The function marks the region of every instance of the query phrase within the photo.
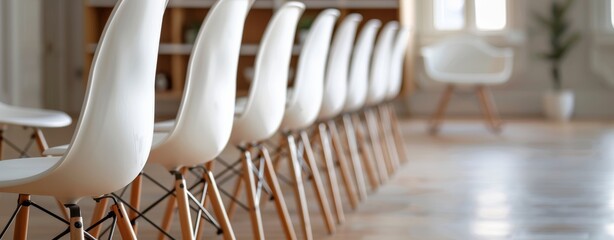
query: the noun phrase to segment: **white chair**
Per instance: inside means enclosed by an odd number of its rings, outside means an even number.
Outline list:
[[[159,139],[154,145],[149,159],[150,163],[162,165],[175,176],[174,198],[168,201],[176,201],[182,233],[182,239],[195,239],[201,236],[195,236],[190,211],[189,201],[194,198],[186,188],[185,172],[182,168],[192,167],[206,163],[214,159],[225,148],[231,133],[234,111],[236,87],[236,78],[240,48],[245,19],[253,0],[218,0],[209,11],[198,34],[189,60],[184,92],[176,120],[169,133],[156,133],[154,139]],[[206,190],[217,218],[218,227],[224,235],[224,239],[235,239],[234,233],[230,224],[212,173],[207,168],[201,167],[204,172],[202,176],[207,185]],[[168,208],[162,226],[166,232],[169,227],[173,208]],[[200,211],[207,212],[202,206],[205,202],[197,202]],[[201,219],[197,219],[196,227],[198,228]],[[135,199],[135,203],[141,202]]]
[[[261,217],[259,196],[265,182],[265,178],[275,203],[286,239],[296,239],[296,234],[292,225],[284,199],[267,149],[259,143],[271,137],[277,132],[282,121],[285,107],[289,64],[298,20],[306,6],[302,3],[290,1],[286,3],[276,11],[269,23],[260,44],[254,67],[255,71],[247,99],[237,103],[230,142],[241,150],[242,157],[241,161],[243,174],[238,180],[237,186],[245,182],[247,204],[249,208],[254,238],[259,239],[264,239],[264,234]],[[251,153],[255,150],[259,157],[252,159]],[[256,165],[253,160],[258,160]]]
[[[478,37],[472,36],[459,36],[446,39],[431,45],[422,48],[422,52],[426,73],[432,80],[446,84],[447,86],[443,94],[436,111],[431,120],[430,129],[432,133],[438,132],[447,105],[456,86],[476,86],[476,95],[478,95],[483,113],[488,124],[493,131],[497,132],[501,130],[501,123],[497,115],[496,110],[487,86],[502,84],[509,80],[512,71],[513,59],[513,52],[510,48],[501,49],[491,46],[483,40]]]
[[[21,157],[26,157],[30,146],[31,146],[35,140],[41,153],[48,148],[47,142],[41,129],[44,128],[56,128],[65,127],[71,124],[72,120],[66,113],[58,111],[19,107],[10,105],[0,102],[0,159],[2,159],[3,153],[2,143],[4,143],[20,153]],[[22,126],[33,129],[34,133],[24,148],[19,147],[14,143],[7,139],[3,134],[7,126],[8,125]]]
[[[362,200],[366,199],[367,193],[365,179],[363,173],[363,162],[370,180],[371,186],[374,190],[379,186],[379,182],[375,168],[372,164],[372,159],[369,147],[365,145],[358,148],[357,137],[363,137],[362,135],[358,136],[356,134],[354,122],[360,123],[359,117],[355,112],[361,109],[364,105],[367,99],[369,79],[369,71],[371,63],[371,57],[376,37],[377,31],[381,25],[381,21],[373,19],[366,22],[357,38],[352,56],[352,60],[350,65],[348,85],[347,93],[344,105],[343,112],[340,116],[342,120],[350,155],[350,163],[351,167],[354,171],[354,180],[356,184],[359,199]],[[358,152],[361,151],[362,159]],[[363,143],[366,141],[358,141]]]
[[[402,138],[397,115],[393,105],[393,102],[400,92],[403,78],[403,65],[409,43],[410,30],[407,28],[401,28],[398,33],[394,41],[390,63],[390,71],[388,83],[389,83],[385,102],[378,106],[379,111],[386,143],[390,153],[394,153],[398,161],[396,165],[407,161],[407,157],[404,142]]]
[[[315,125],[317,131],[312,140],[313,142],[318,141],[321,147],[322,154],[329,186],[329,193],[331,197],[337,222],[341,224],[345,221],[342,200],[339,192],[331,142],[336,149],[335,154],[336,159],[339,165],[346,193],[352,208],[356,210],[358,203],[358,198],[355,184],[353,180],[348,161],[345,156],[334,118],[338,116],[342,111],[344,106],[347,89],[350,61],[357,29],[359,24],[362,19],[362,15],[354,13],[346,16],[337,29],[330,48],[327,67],[325,75],[323,98],[317,121]]]
[[[388,91],[390,68],[390,63],[394,38],[400,25],[395,21],[390,21],[381,30],[373,52],[370,72],[368,94],[363,110],[366,125],[362,124],[358,126],[365,126],[372,151],[374,156],[373,160],[379,176],[380,184],[386,182],[394,170],[395,160],[390,152],[382,144],[383,136],[380,131],[380,122],[376,113],[376,107],[384,101]]]
[[[305,239],[313,239],[307,201],[303,184],[303,162],[299,159],[305,159],[306,170],[309,174],[316,194],[323,219],[329,233],[335,233],[335,223],[332,217],[327,197],[323,187],[318,167],[306,129],[313,124],[318,116],[322,101],[325,69],[333,31],[336,20],[340,13],[337,9],[326,9],[317,16],[306,38],[299,58],[293,87],[289,89],[284,114],[280,128],[280,132],[286,140],[282,145],[281,149],[285,149],[289,155],[289,166],[293,181],[293,186],[302,228]],[[299,153],[298,144],[302,147],[303,151]]]
[[[176,120],[165,122],[159,125],[170,125],[167,132],[158,132],[154,134],[154,141],[148,163],[162,165],[174,176],[175,188],[161,199],[173,195],[171,204],[179,208],[179,217],[183,239],[194,239],[194,230],[188,204],[191,199],[195,199],[187,189],[178,186],[186,186],[184,173],[186,168],[204,164],[214,159],[226,146],[231,132],[235,101],[237,67],[245,18],[253,0],[218,0],[208,12],[194,44],[187,70],[184,93]],[[214,225],[223,234],[225,239],[235,239],[234,234],[221,200],[220,195],[212,173],[206,168],[200,168],[204,171],[202,181],[208,183],[206,190],[210,197],[217,220]],[[140,195],[143,176],[139,175],[132,183],[132,193],[129,207],[133,210],[140,209]],[[167,208],[161,228],[160,238],[167,237],[174,208]],[[131,222],[139,217],[135,211],[130,211]],[[102,217],[95,216],[94,221]],[[206,214],[206,209],[199,209]],[[201,207],[204,203],[196,203]],[[201,226],[199,218],[197,226]],[[104,209],[104,204],[98,207]],[[54,151],[61,150],[54,147]]]
[[[21,193],[17,211],[27,209],[31,206],[39,207],[27,199],[28,194],[54,196],[66,205],[70,210],[70,221],[63,221],[68,224],[71,239],[84,239],[85,233],[79,208],[77,204],[84,197],[99,197],[124,187],[137,176],[145,164],[152,141],[154,110],[154,84],[156,64],[163,15],[167,0],[124,0],[117,2],[103,33],[93,60],[83,108],[70,146],[63,157],[52,157],[30,158],[0,161],[0,192]],[[122,205],[118,203],[112,206],[123,239],[136,239]],[[26,225],[22,225],[18,228],[24,231],[14,238],[25,238]]]

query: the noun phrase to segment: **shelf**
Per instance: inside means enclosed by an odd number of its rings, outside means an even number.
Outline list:
[[[398,0],[306,0],[303,1],[308,9],[338,8],[361,9],[393,9],[398,8]],[[170,0],[168,7],[187,8],[210,8],[217,0]],[[251,8],[256,9],[272,9],[279,5],[276,3],[284,0],[256,0]],[[88,0],[88,5],[95,7],[113,7],[118,0]]]
[[[171,100],[175,100],[180,99],[183,93],[182,91],[174,91],[171,90],[167,91],[156,91],[155,96],[156,100],[160,100],[164,101]]]
[[[177,44],[163,43],[160,44],[159,53],[161,55],[187,55],[191,54],[192,49],[193,45],[191,44]],[[258,49],[258,44],[243,44],[240,51],[240,55],[245,56],[256,56]],[[88,44],[87,49],[87,53],[94,53],[98,44]],[[292,55],[299,55],[301,47],[297,45],[293,46]]]
[[[173,8],[210,8],[217,0],[170,0],[168,6],[168,7]],[[87,0],[87,4],[92,7],[113,7],[118,0]],[[275,1],[271,0],[256,0],[251,8],[260,9],[270,9],[276,7]]]
[[[351,9],[394,9],[398,8],[399,4],[399,0],[376,0],[378,1],[370,0],[307,0],[302,2],[306,3],[305,4],[307,9],[319,9],[328,8]]]

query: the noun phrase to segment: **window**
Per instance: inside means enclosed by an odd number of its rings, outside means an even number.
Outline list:
[[[427,12],[432,12],[427,16],[432,17],[432,28],[437,31],[459,31],[471,29],[482,31],[499,31],[503,30],[507,27],[508,7],[508,0],[432,0],[432,9]]]
[[[612,25],[613,28],[614,26],[614,0],[611,0],[610,3],[610,21]]]
[[[465,0],[434,0],[434,25],[437,30],[459,30],[463,28],[465,24],[465,18],[464,14],[465,10]]]
[[[506,25],[506,0],[475,0],[475,16],[476,26],[478,30],[492,31],[495,30],[502,30]]]

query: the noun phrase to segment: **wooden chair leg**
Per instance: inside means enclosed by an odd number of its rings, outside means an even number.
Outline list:
[[[439,132],[440,125],[443,120],[444,114],[451,97],[453,92],[455,88],[455,86],[449,83],[443,93],[437,109],[430,121],[430,128],[429,130],[431,134],[435,134]]]
[[[354,142],[347,142],[350,144],[350,148],[358,149],[359,147],[361,154],[363,163],[366,169],[370,184],[373,191],[376,191],[380,184],[380,178],[375,166],[374,163],[375,162],[372,150],[373,149],[368,146],[366,138],[365,133],[361,127],[362,124],[360,120],[359,116],[355,115],[347,119],[348,124],[350,127],[351,134],[356,136]]]
[[[363,172],[363,167],[361,161],[360,162],[361,157],[358,152],[357,139],[354,125],[353,124],[350,115],[344,115],[342,121],[343,119],[343,126],[345,131],[346,139],[347,144],[350,155],[350,165],[352,166],[355,180],[358,192],[359,200],[365,200],[367,196],[366,183]],[[367,174],[371,177],[371,173],[367,165]],[[365,156],[362,156],[364,161]],[[375,189],[376,187],[371,186]]]
[[[371,143],[371,148],[373,149],[375,164],[377,168],[380,178],[381,183],[387,182],[389,177],[388,170],[388,165],[389,160],[387,158],[384,154],[383,148],[381,144],[381,139],[379,135],[378,128],[377,120],[374,114],[372,108],[365,110],[364,114],[366,123],[366,128],[369,134],[369,138]]]
[[[194,239],[192,221],[190,212],[189,201],[187,190],[186,182],[182,174],[178,172],[175,173],[175,192],[178,209],[179,222],[181,227],[182,239],[190,239],[190,240]]]
[[[367,110],[369,112],[368,115],[372,115],[373,120],[375,124],[374,123],[375,132],[377,132],[378,138],[378,143],[382,152],[386,171],[387,178],[389,179],[394,172],[396,164],[395,163],[395,156],[393,151],[391,151],[392,146],[390,146],[388,139],[388,133],[387,129],[383,126],[385,119],[381,118],[381,105],[379,105]]]
[[[262,224],[262,219],[260,209],[260,199],[257,199],[256,189],[256,184],[252,169],[253,166],[250,152],[244,151],[242,156],[243,172],[243,178],[245,182],[246,194],[246,199],[250,214],[252,229],[254,235],[253,239],[264,240],[264,230]]]
[[[207,188],[207,193],[210,197],[210,199],[214,213],[220,225],[225,240],[232,240],[236,239],[227,214],[224,208],[223,204],[217,184],[211,171],[210,172],[207,168],[203,174],[203,177],[209,185],[208,190]]]
[[[408,161],[404,142],[401,134],[401,130],[399,126],[398,118],[396,112],[390,103],[386,108],[391,120],[391,124],[390,125],[392,129],[392,133],[398,153],[399,159],[400,162],[403,163]]]
[[[329,234],[333,234],[336,230],[335,224],[333,218],[330,208],[328,198],[326,195],[322,182],[322,179],[320,175],[319,169],[317,165],[313,150],[309,141],[309,138],[306,131],[301,131],[300,134],[301,140],[304,145],[304,151],[306,158],[308,166],[312,174],[312,182],[314,190],[319,201],[318,201],[322,216],[325,224],[326,224]]]
[[[298,159],[298,151],[296,145],[296,141],[291,133],[286,133],[286,139],[289,152],[289,162],[288,166],[293,179],[293,189],[295,193],[295,197],[297,209],[301,223],[302,229],[305,239],[313,239],[308,207],[307,204],[302,176],[302,172],[301,165]]]
[[[203,184],[201,202],[200,201],[201,206],[206,206],[211,198],[212,194],[208,193],[210,189],[207,184]],[[209,182],[207,177],[204,175],[208,172],[211,172],[211,175],[216,161],[210,161],[204,164],[204,168],[205,172],[203,173],[202,180],[206,182]],[[199,225],[198,223],[198,229],[196,230],[195,239],[203,239],[204,237],[206,224],[202,224],[202,218]],[[222,203],[222,208],[227,220],[229,218],[226,211],[224,208],[223,203],[220,198],[220,203]],[[219,192],[218,185],[214,185],[217,190],[218,194]],[[224,234],[226,239],[226,234],[222,228],[222,234]],[[217,217],[217,213],[215,213],[217,218],[219,218],[221,222],[223,218]],[[214,202],[211,208],[216,208]],[[197,216],[196,219],[200,219],[200,216]],[[220,223],[221,225],[226,223]],[[218,210],[213,209],[217,212]],[[234,232],[232,234],[234,237]],[[228,222],[228,226],[230,226],[229,224]]]
[[[352,121],[352,115],[346,114],[342,118],[347,138],[347,144],[350,151],[351,161],[358,169],[354,168],[357,183],[358,187],[358,192],[362,199],[366,199],[367,195],[367,191],[366,182],[363,171],[366,167],[367,177],[369,178],[369,182],[373,191],[376,191],[379,186],[379,181],[373,181],[378,179],[373,168],[373,166],[370,162],[371,156],[365,155],[363,149],[359,150],[364,154],[362,156],[358,153],[359,149],[358,144],[359,140],[357,131],[356,127]]]
[[[264,168],[265,177],[271,189],[272,193],[279,217],[282,222],[282,227],[284,230],[287,239],[297,239],[287,208],[276,174],[274,171],[270,156],[267,149],[263,147],[260,147],[260,151],[265,161]]]
[[[174,209],[175,211],[177,201],[175,196],[172,195],[168,197],[166,209],[163,218],[161,225],[161,227],[164,231],[168,232],[170,229],[171,225],[174,215]],[[166,235],[164,233],[160,232],[158,238],[158,240],[162,240],[166,239]]]
[[[323,122],[318,125],[318,132],[317,137],[319,137],[325,169],[327,174],[326,174],[329,186],[329,193],[332,199],[334,209],[336,218],[338,224],[343,224],[345,221],[345,217],[337,180],[336,169],[333,160],[329,137],[327,131],[326,126]],[[345,182],[346,190],[348,186],[353,184]],[[349,198],[349,192],[348,195]]]
[[[242,193],[241,189],[242,189],[243,182],[243,178],[240,176],[238,176],[234,187],[233,194],[232,194],[234,199],[239,199],[241,193]],[[228,208],[227,212],[229,219],[232,219],[233,218],[237,208],[237,203],[234,201],[230,201],[229,205],[228,203]]]
[[[400,165],[400,159],[399,161],[398,151],[396,148],[396,144],[394,141],[393,133],[392,132],[390,115],[387,112],[388,108],[387,108],[386,104],[382,104],[377,107],[376,113],[377,111],[379,118],[379,124],[380,130],[383,140],[387,154],[390,158],[390,163],[389,174],[395,173]]]
[[[175,210],[177,206],[177,201],[178,201],[175,195],[172,195],[168,197],[166,209],[160,226],[165,232],[169,232],[171,225],[172,221],[174,217]],[[166,239],[166,235],[162,232],[160,232],[158,238],[158,240],[162,240]],[[180,168],[180,172],[183,176],[187,172],[187,168],[182,168],[181,170]]]
[[[333,119],[327,123],[329,129],[332,143],[340,169],[341,174],[350,203],[352,209],[357,209],[359,200],[359,195],[356,188],[357,184],[358,183],[354,183],[351,171],[349,162],[345,155],[345,151],[342,144],[340,136],[335,123]]]
[[[501,122],[499,118],[496,110],[495,105],[490,92],[485,86],[479,85],[476,92],[480,101],[480,105],[487,124],[493,132],[500,132],[501,128],[500,129]]]
[[[14,230],[13,239],[18,240],[23,240],[27,239],[28,234],[27,234],[29,223],[29,217],[30,207],[26,205],[23,205],[19,211],[19,212],[16,217],[16,224]],[[22,194],[20,194],[18,198],[19,203],[30,200],[30,195]]]
[[[85,239],[84,235],[84,231],[83,220],[81,214],[80,208],[77,205],[73,204],[66,205],[66,207],[70,209],[70,217],[69,221],[70,239],[73,240],[83,240]]]
[[[115,214],[117,219],[116,218],[116,223],[119,231],[122,238],[122,240],[135,240],[137,239],[136,234],[131,224],[130,219],[126,213],[124,206],[120,203],[115,204],[110,207]]]
[[[109,199],[110,198],[101,198],[96,204],[94,210],[91,221],[91,225],[92,225],[100,220],[104,217],[107,212],[107,207]],[[99,225],[89,231],[90,235],[91,235],[95,238],[98,238],[100,234],[102,227],[103,226]]]
[[[142,183],[142,175],[140,174],[132,181],[131,185],[130,204],[134,209],[139,210],[140,208],[141,199]],[[138,216],[138,212],[134,211],[130,211],[129,215],[129,219],[133,219],[137,217]],[[137,227],[137,223],[136,220],[132,226],[135,233],[135,235],[138,231]]]

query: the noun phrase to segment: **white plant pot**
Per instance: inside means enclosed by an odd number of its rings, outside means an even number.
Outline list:
[[[569,121],[573,112],[574,104],[574,93],[569,90],[562,90],[558,91],[551,91],[545,92],[543,97],[544,111],[546,115],[549,119],[558,121],[562,122]]]

